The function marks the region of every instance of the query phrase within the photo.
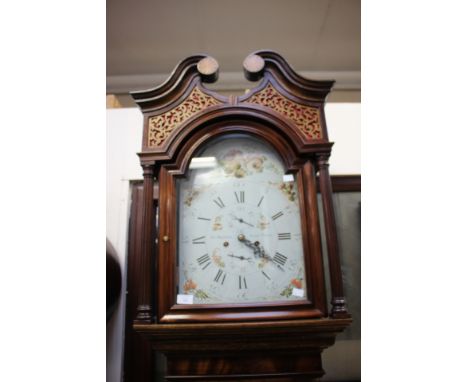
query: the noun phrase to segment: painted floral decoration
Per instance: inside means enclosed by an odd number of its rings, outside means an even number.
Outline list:
[[[296,199],[296,194],[294,190],[294,184],[291,182],[286,182],[288,183],[282,182],[279,186],[280,190],[287,196],[289,200],[294,202]]]
[[[190,207],[194,199],[200,194],[199,190],[194,189],[190,189],[192,190],[189,190],[184,200],[184,204]]]
[[[184,284],[183,288],[185,293],[187,293],[191,291],[196,289],[197,285],[192,279],[188,279]]]
[[[223,167],[226,174],[232,176],[230,175],[237,177],[237,178],[241,178],[245,176],[246,172],[241,163],[237,161],[233,161],[231,162],[227,162]]]
[[[197,291],[196,289],[194,296],[198,298],[199,299],[206,299],[210,297],[203,291],[204,290],[199,289]]]
[[[215,249],[213,252],[212,259],[214,263],[215,264],[220,267],[223,268],[225,267],[225,264],[221,257],[219,253],[219,249]]]
[[[214,219],[213,226],[213,231],[221,230],[223,227],[221,222],[222,216],[218,216]]]
[[[186,294],[192,294],[196,297],[200,299],[206,299],[209,297],[204,291],[200,289],[196,289],[197,285],[192,279],[188,279],[184,284],[183,289]]]
[[[262,156],[261,157],[257,157],[247,158],[246,161],[246,165],[249,172],[249,173],[256,172],[262,172],[264,167],[264,163],[266,159],[266,157]]]
[[[255,173],[259,173],[263,171],[265,163],[267,159],[264,155],[252,154],[247,154],[240,150],[236,149],[232,149],[224,156],[220,162],[227,176],[233,176],[237,178],[242,178],[248,175],[251,175]]]
[[[267,218],[266,217],[262,215],[260,218],[259,223],[258,221],[257,227],[262,230],[266,230],[264,229],[268,228],[269,223]]]
[[[280,295],[289,298],[292,294],[293,288],[302,289],[302,278],[293,278],[288,286],[282,291]]]
[[[291,284],[296,288],[298,289],[302,289],[302,279],[295,278],[291,280]]]

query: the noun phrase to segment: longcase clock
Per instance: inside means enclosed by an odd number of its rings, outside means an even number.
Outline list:
[[[137,255],[139,267],[138,302],[133,328],[151,343],[153,349],[167,357],[167,381],[246,380],[309,381],[322,376],[321,353],[351,321],[344,296],[328,167],[332,144],[328,139],[324,111],[324,103],[334,81],[312,81],[297,75],[280,55],[270,51],[260,51],[247,56],[243,66],[247,79],[260,83],[243,96],[225,97],[207,89],[202,83],[217,81],[218,63],[212,58],[204,55],[192,56],[179,63],[168,80],[158,88],[130,93],[145,116],[142,150],[139,154],[144,176],[141,246]],[[321,191],[326,243],[321,242],[317,195]],[[324,271],[329,271],[331,296],[326,296]],[[324,270],[322,246],[327,247],[328,269]],[[158,182],[158,198],[154,198],[154,182]]]

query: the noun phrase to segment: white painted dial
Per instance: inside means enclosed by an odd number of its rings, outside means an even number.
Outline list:
[[[296,184],[291,176],[284,177],[284,168],[277,154],[268,146],[259,140],[244,136],[238,136],[216,141],[192,160],[188,177],[178,181],[179,218],[178,253],[179,274],[178,281],[178,294],[192,294],[195,303],[208,304],[276,301],[306,299],[306,294],[301,226]]]

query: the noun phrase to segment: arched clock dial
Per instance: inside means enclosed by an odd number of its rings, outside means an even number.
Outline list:
[[[261,302],[306,299],[306,293],[302,237],[297,190],[293,175],[284,175],[284,167],[275,152],[261,141],[245,136],[220,140],[212,144],[191,161],[188,177],[178,181],[179,204],[178,209],[178,265],[178,294],[192,294],[195,302],[204,304],[217,303]]]

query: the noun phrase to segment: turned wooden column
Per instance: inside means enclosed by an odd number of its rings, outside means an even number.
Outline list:
[[[151,293],[152,289],[151,285],[152,259],[152,247],[153,211],[154,164],[142,164],[144,181],[143,186],[143,201],[144,205],[143,214],[143,226],[141,234],[141,243],[139,256],[139,274],[140,278],[139,283],[137,313],[134,323],[152,323],[153,319],[152,298]]]
[[[345,318],[350,317],[347,311],[346,300],[344,296],[344,292],[340,262],[337,232],[333,205],[331,181],[328,168],[329,166],[328,161],[330,153],[318,153],[316,158],[319,175],[319,181],[322,198],[323,209],[328,258],[332,297],[331,301],[332,307],[331,316],[334,318]]]

